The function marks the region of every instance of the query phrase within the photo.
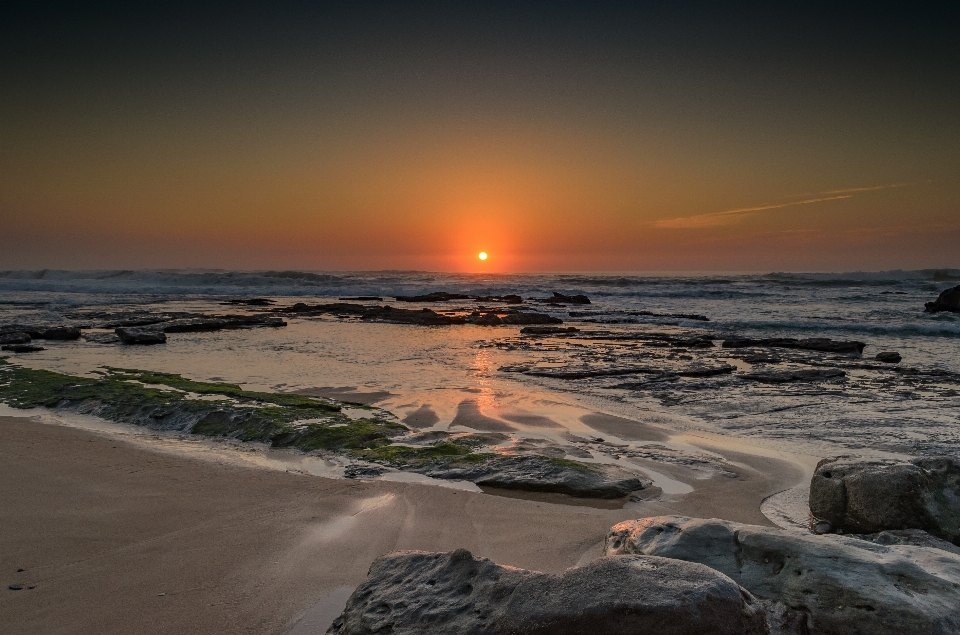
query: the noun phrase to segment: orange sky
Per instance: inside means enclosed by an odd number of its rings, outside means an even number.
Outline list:
[[[372,24],[355,15],[302,15],[262,27],[254,19],[224,26],[215,48],[200,31],[132,15],[85,18],[95,23],[46,23],[6,40],[0,100],[0,269],[177,267],[517,271],[813,270],[915,268],[960,265],[960,142],[954,65],[930,66],[928,57],[938,52],[935,33],[927,32],[927,50],[906,36],[887,44],[892,58],[909,45],[913,53],[881,67],[883,52],[870,49],[840,58],[849,43],[823,36],[819,45],[798,53],[790,39],[807,42],[802,24],[779,40],[746,37],[770,25],[731,22],[744,32],[732,42],[708,20],[685,24],[679,14],[583,16],[514,16],[512,34],[493,28],[495,16],[433,15],[461,38],[435,36],[434,24],[404,25],[407,13]],[[86,41],[32,58],[38,46],[97,31],[108,42],[98,48]],[[354,37],[323,39],[337,27]],[[544,27],[542,39],[527,37],[533,27]],[[883,22],[858,28],[895,29]],[[475,257],[483,249],[491,255],[485,264]],[[666,35],[656,39],[656,18]]]

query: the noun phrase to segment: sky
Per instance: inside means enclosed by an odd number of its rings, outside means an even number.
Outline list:
[[[235,269],[502,271],[809,271],[960,267],[960,10],[945,3],[522,2],[196,2],[4,3],[0,11],[0,269],[224,268]]]

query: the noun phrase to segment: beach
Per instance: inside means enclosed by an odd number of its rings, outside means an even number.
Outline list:
[[[0,565],[4,584],[23,584],[23,591],[6,591],[0,607],[0,621],[23,633],[288,633],[306,613],[302,627],[335,617],[346,600],[346,591],[362,581],[373,558],[393,550],[449,551],[460,547],[503,564],[556,573],[599,556],[606,531],[624,519],[670,513],[705,516],[720,515],[747,522],[759,522],[759,502],[767,491],[784,485],[782,478],[756,471],[759,486],[708,488],[678,504],[653,503],[645,510],[566,505],[407,483],[330,479],[216,459],[202,459],[121,436],[21,418],[1,417],[4,442],[0,447],[0,478],[6,485],[0,492]],[[772,474],[784,464],[768,463]]]

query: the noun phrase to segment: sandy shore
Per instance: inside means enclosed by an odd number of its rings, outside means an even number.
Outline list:
[[[602,509],[504,497],[408,483],[336,480],[198,459],[160,451],[116,436],[18,418],[0,417],[0,584],[0,622],[18,633],[258,633],[287,633],[307,611],[296,633],[336,612],[349,590],[362,580],[373,558],[395,549],[449,550],[461,547],[500,563],[555,573],[598,555],[603,537],[611,524],[630,518],[674,512],[769,524],[758,510],[763,497],[797,483],[801,470],[782,461],[745,455],[730,458],[742,466],[739,478],[714,477],[677,503],[639,503],[631,509]],[[8,584],[23,584],[22,591],[7,591]]]

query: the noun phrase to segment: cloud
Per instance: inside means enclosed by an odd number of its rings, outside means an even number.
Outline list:
[[[836,200],[848,199],[859,193],[917,185],[919,182],[905,182],[882,185],[823,191],[819,193],[820,197],[778,204],[745,208],[678,218],[655,221],[651,224],[657,228],[682,229],[697,229],[724,226],[736,224],[758,212],[800,205],[804,205]]]
[[[823,197],[772,205],[745,208],[678,218],[661,220],[653,223],[654,227],[661,228],[684,229],[716,227],[730,225],[738,223],[757,212],[834,200],[838,200],[851,198],[853,194],[844,194],[835,196]]]

